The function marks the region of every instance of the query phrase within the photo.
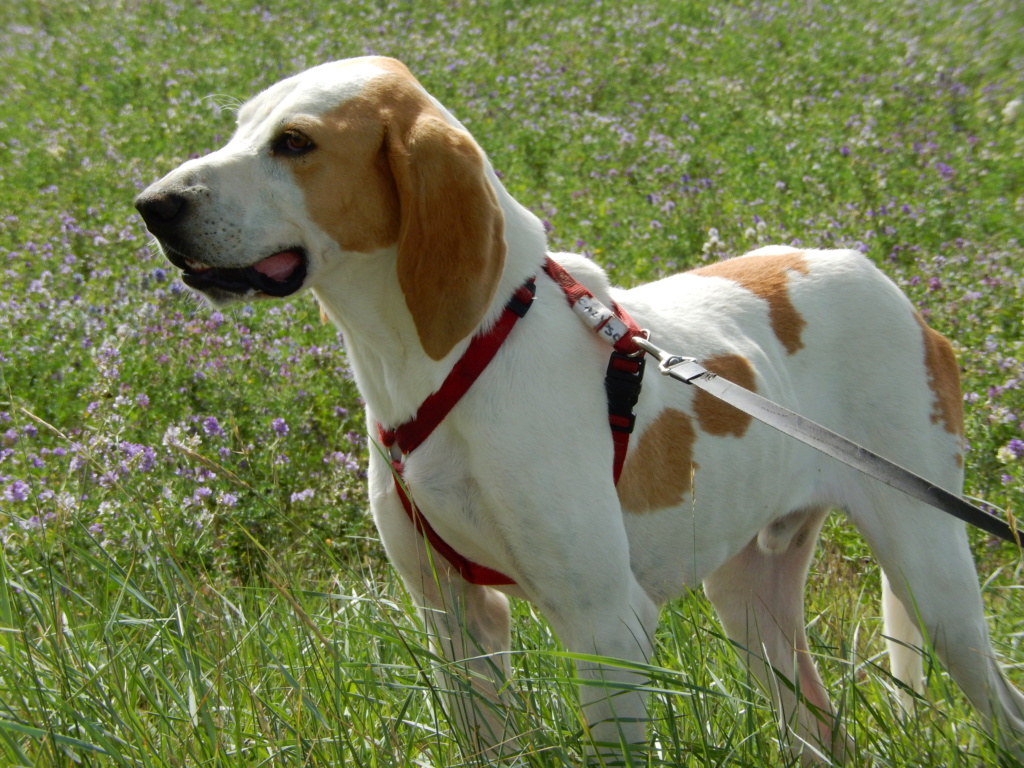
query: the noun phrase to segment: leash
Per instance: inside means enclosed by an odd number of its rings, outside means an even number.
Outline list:
[[[659,369],[662,374],[696,387],[766,424],[834,458],[863,473],[980,529],[1019,546],[1021,541],[1016,528],[895,463],[822,426],[705,369],[695,359],[671,354],[661,349],[642,336],[633,339],[638,346],[659,360]]]

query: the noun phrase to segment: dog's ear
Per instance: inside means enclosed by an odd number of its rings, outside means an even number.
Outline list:
[[[457,343],[475,330],[492,302],[505,258],[504,218],[495,193],[484,173],[484,156],[468,134],[448,124],[441,116],[426,109],[398,136],[389,136],[389,159],[400,201],[400,221],[397,268],[399,283],[415,323],[422,347],[433,360],[443,359]]]

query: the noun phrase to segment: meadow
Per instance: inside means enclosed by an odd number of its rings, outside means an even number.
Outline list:
[[[384,556],[366,512],[364,423],[341,340],[307,296],[216,312],[191,296],[156,252],[130,202],[141,189],[185,159],[217,148],[232,132],[234,106],[283,77],[327,60],[371,53],[397,56],[474,132],[512,193],[544,219],[553,249],[586,252],[626,286],[773,243],[860,248],[909,294],[933,326],[954,341],[963,369],[968,432],[967,494],[1009,517],[1024,503],[1024,8],[1018,0],[852,0],[846,3],[563,0],[205,2],[8,0],[0,30],[0,696],[0,766],[479,766],[437,707],[429,670],[439,663]],[[930,692],[901,720],[882,651],[878,572],[860,538],[835,514],[826,527],[807,593],[810,643],[857,747],[855,764],[974,766],[1002,758],[942,669],[929,663]],[[650,766],[786,766],[770,702],[742,670],[701,594],[673,602],[664,617],[650,674],[654,718]],[[517,604],[512,655],[525,766],[577,765],[586,737],[576,711],[571,661],[530,605]],[[1022,570],[1018,549],[974,532],[972,538],[997,647],[1018,685],[1024,685]]]

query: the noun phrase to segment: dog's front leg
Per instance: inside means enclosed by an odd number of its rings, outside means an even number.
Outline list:
[[[612,579],[601,589],[599,580],[595,582],[596,590],[587,590],[586,595],[569,596],[559,605],[547,606],[545,611],[560,637],[571,652],[601,659],[578,659],[576,663],[582,709],[591,742],[587,755],[600,757],[600,762],[605,765],[632,764],[619,762],[621,751],[641,752],[646,742],[646,695],[642,689],[648,677],[634,665],[649,662],[659,609],[625,568],[620,580]]]
[[[494,759],[513,754],[518,750],[512,716],[514,705],[511,694],[504,688],[510,672],[507,653],[510,647],[510,611],[506,597],[495,590],[466,583],[459,575],[441,566],[428,576],[432,581],[414,586],[407,579],[407,584],[414,597],[419,590],[421,611],[433,644],[442,660],[433,671],[447,713],[462,734],[468,738],[470,751]]]
[[[507,653],[510,647],[510,612],[507,597],[493,589],[469,584],[440,556],[430,552],[399,506],[386,497],[377,501],[375,511],[376,521],[391,560],[400,574],[413,601],[418,607],[433,648],[440,658],[431,671],[441,703],[450,722],[467,739],[469,752],[495,760],[517,753],[514,725],[510,717],[514,703],[504,687],[510,671]]]

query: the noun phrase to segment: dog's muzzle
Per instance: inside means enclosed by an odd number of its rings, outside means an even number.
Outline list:
[[[300,245],[277,251],[247,267],[221,267],[207,263],[188,242],[187,224],[196,202],[187,194],[181,191],[154,191],[146,190],[135,201],[135,206],[141,215],[148,229],[158,241],[167,259],[182,272],[182,279],[185,284],[214,298],[224,298],[225,294],[240,296],[254,292],[275,297],[288,296],[301,288],[307,274],[307,254]]]

